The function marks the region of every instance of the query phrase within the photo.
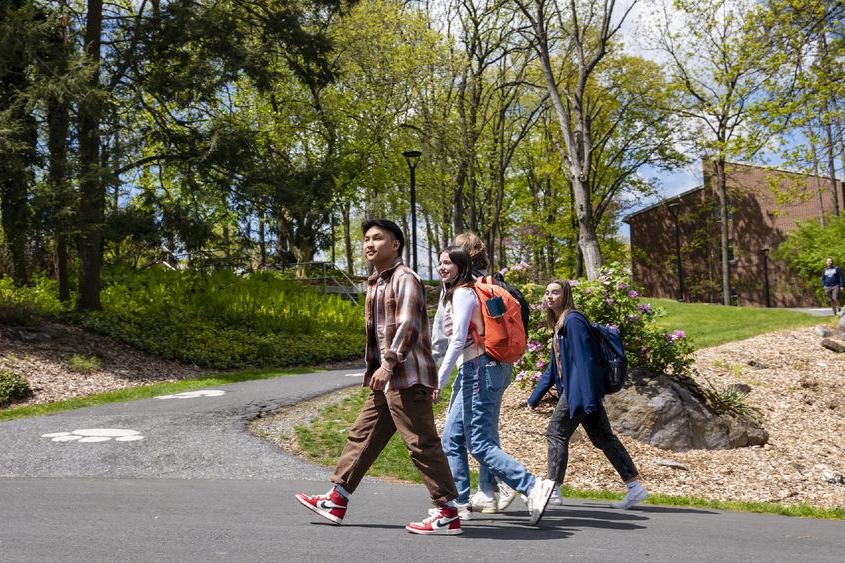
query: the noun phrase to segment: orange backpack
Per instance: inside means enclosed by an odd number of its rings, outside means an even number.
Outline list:
[[[516,363],[522,356],[526,350],[527,337],[522,318],[521,304],[503,287],[494,284],[492,278],[488,279],[482,277],[477,280],[473,287],[475,293],[479,301],[485,332],[483,339],[483,346],[486,354],[499,362],[510,364]],[[477,334],[473,330],[473,337],[477,345],[481,345]]]

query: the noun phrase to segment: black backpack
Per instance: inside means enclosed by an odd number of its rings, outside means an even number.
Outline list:
[[[621,390],[625,383],[627,376],[627,368],[628,362],[619,331],[613,327],[597,323],[592,323],[593,337],[596,341],[599,352],[600,360],[605,386],[605,394],[612,394]]]
[[[527,335],[528,333],[530,310],[529,305],[520,290],[517,289],[504,281],[503,275],[497,272],[491,277],[494,284],[503,288],[520,303],[522,321]]]

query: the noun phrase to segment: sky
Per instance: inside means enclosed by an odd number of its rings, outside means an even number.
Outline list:
[[[660,63],[665,63],[664,55],[648,43],[647,39],[643,37],[642,30],[649,28],[652,18],[651,16],[660,0],[639,0],[634,5],[620,30],[621,39],[628,53]],[[642,167],[639,174],[646,178],[657,178],[658,196],[641,200],[628,213],[647,207],[662,199],[670,197],[701,185],[702,181],[702,172],[700,160],[696,160],[685,166],[676,170],[668,172],[649,167]],[[631,4],[631,0],[622,0],[617,4],[615,12],[620,17]],[[620,233],[625,239],[629,241],[630,230],[627,224],[622,223]],[[666,2],[668,9],[672,11],[671,2]]]

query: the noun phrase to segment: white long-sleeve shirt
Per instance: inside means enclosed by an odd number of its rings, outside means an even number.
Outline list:
[[[452,371],[456,365],[460,365],[465,361],[475,358],[485,351],[483,346],[477,347],[470,337],[469,332],[473,317],[479,304],[474,291],[470,288],[460,286],[453,294],[451,304],[446,304],[441,301],[441,305],[444,309],[442,317],[451,315],[451,333],[448,346],[438,371],[439,389],[443,389],[448,381]]]

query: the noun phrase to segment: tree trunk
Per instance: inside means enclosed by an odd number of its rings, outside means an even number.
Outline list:
[[[819,208],[819,218],[820,224],[824,229],[826,222],[824,208],[824,202],[819,171],[818,158],[814,134],[812,126],[808,126],[811,154],[814,171],[814,180]]]
[[[102,231],[104,220],[105,195],[99,165],[101,104],[98,93],[99,89],[102,12],[102,0],[88,0],[84,47],[86,62],[95,67],[79,105],[78,118],[80,175],[80,206],[79,210],[80,226],[79,252],[80,258],[79,291],[77,311],[89,311],[100,309],[101,274],[103,251]]]
[[[342,205],[345,253],[347,274],[351,277],[354,273],[354,268],[351,233],[351,204],[347,202]]]
[[[843,175],[845,175],[845,139],[843,139],[843,128],[841,119],[835,116],[834,121],[837,138],[838,147],[842,168]],[[843,206],[845,206],[845,187],[841,183],[840,186],[841,190],[842,188]]]
[[[68,251],[68,236],[70,228],[68,217],[71,206],[71,195],[68,177],[67,142],[69,127],[69,110],[67,102],[61,97],[56,96],[49,99],[47,109],[49,166],[48,177],[53,202],[52,206],[55,238],[55,265],[59,289],[59,299],[67,302],[70,298]],[[62,69],[56,70],[64,74]]]
[[[427,246],[429,278],[430,280],[434,280],[434,247],[436,244],[434,234],[432,228],[431,219],[429,215],[425,213],[426,238]]]
[[[729,253],[730,235],[728,220],[728,207],[730,203],[728,197],[726,187],[726,170],[724,157],[720,157],[715,160],[717,187],[717,192],[719,200],[721,247],[722,281],[722,296],[723,304],[727,306],[731,306],[730,267]]]
[[[266,228],[265,210],[263,206],[261,206],[258,211],[258,235],[259,257],[258,269],[261,270],[265,269],[267,264]]]
[[[824,124],[827,145],[826,150],[829,180],[832,197],[833,211],[834,215],[839,216],[840,212],[840,208],[835,171],[835,148],[832,129],[832,126],[829,120],[826,120]]]
[[[28,75],[30,58],[22,48],[5,54],[6,63],[0,71],[0,111],[6,114],[5,130],[0,147],[4,151],[0,155],[0,212],[6,247],[12,262],[12,277],[16,285],[25,285],[28,281],[26,248],[28,239],[30,207],[29,200],[31,186],[34,179],[33,168],[36,158],[37,132],[35,119],[21,95],[31,85]],[[11,12],[22,7],[23,2],[16,2],[3,9]]]

